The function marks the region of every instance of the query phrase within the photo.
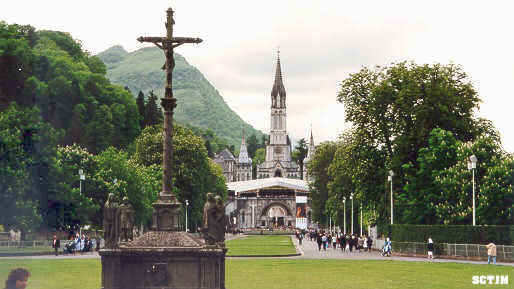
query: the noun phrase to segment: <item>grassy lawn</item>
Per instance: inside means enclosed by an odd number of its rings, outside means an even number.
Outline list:
[[[393,261],[337,260],[333,259],[325,260],[258,259],[227,259],[227,289],[250,289],[254,288],[267,289],[277,288],[284,289],[290,288],[301,289],[366,288],[463,288],[487,287],[502,288],[514,288],[514,268],[509,266],[500,266],[451,263],[440,263]],[[47,288],[58,289],[99,289],[101,284],[101,264],[99,259],[62,259],[58,260],[38,259],[0,259],[0,284],[3,285],[10,269],[21,266],[29,269],[32,275],[29,281],[28,289],[43,289]],[[489,285],[475,286],[471,284],[472,275],[509,275],[509,285]]]
[[[252,256],[259,255],[277,255],[296,254],[296,251],[290,236],[266,236],[249,236],[225,242],[228,249],[227,256],[242,255],[248,255]]]

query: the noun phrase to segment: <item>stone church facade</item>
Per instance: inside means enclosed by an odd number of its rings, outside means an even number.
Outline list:
[[[245,141],[244,130],[240,150],[239,157],[236,159],[228,149],[224,149],[214,156],[214,162],[221,166],[226,182],[243,181],[254,179],[252,177],[252,160],[253,159],[249,158]]]

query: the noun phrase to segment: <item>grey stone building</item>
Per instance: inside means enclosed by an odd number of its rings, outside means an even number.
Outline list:
[[[286,106],[286,92],[283,82],[281,70],[280,58],[278,55],[277,60],[275,78],[271,93],[271,115],[270,136],[266,148],[266,154],[265,161],[257,167],[257,178],[260,179],[273,177],[294,178],[300,178],[300,173],[299,166],[291,159],[291,142],[287,132],[287,128],[286,123],[287,119]]]
[[[252,179],[252,159],[248,155],[245,139],[244,130],[241,144],[239,156],[237,159],[234,156],[228,149],[224,149],[215,155],[214,162],[221,166],[226,180],[226,182],[243,181]]]

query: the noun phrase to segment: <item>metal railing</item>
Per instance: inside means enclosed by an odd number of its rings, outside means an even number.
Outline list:
[[[451,244],[447,243],[437,244],[436,242],[434,249],[434,255],[451,257],[479,259],[487,259],[487,249],[485,245],[477,244]],[[427,243],[411,242],[396,242],[392,241],[392,249],[394,253],[420,255],[427,255]],[[496,245],[497,255],[497,259],[500,261],[507,261],[514,262],[514,246],[502,245]],[[379,250],[384,246],[385,242],[386,241],[378,239],[373,242],[373,248]]]

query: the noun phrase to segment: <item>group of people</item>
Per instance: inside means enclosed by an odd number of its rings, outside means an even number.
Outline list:
[[[339,248],[344,252],[353,252],[353,250],[361,251],[362,250],[367,251],[371,250],[373,241],[370,237],[365,235],[361,236],[345,234],[341,232],[333,232],[320,230],[316,230],[312,229],[307,232],[303,232],[297,233],[297,237],[299,240],[300,245],[302,240],[307,234],[310,241],[317,243],[319,251],[323,250],[325,251],[331,247],[334,250]]]
[[[73,254],[77,252],[85,253],[88,252],[92,252],[94,248],[94,250],[98,251],[100,247],[100,238],[98,237],[94,238],[90,238],[88,235],[84,234],[80,235],[77,233],[75,237],[71,237],[65,246],[63,252],[66,254]],[[58,249],[54,247],[57,256],[58,253]],[[56,237],[54,235],[54,244]]]

